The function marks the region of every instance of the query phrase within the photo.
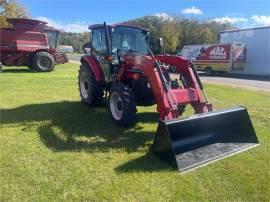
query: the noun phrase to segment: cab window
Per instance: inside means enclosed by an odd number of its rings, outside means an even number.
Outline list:
[[[46,30],[48,31],[45,31],[47,35],[49,46],[51,48],[57,49],[55,48],[57,48],[58,38],[58,32],[56,31]]]
[[[112,32],[112,49],[129,50],[135,51],[146,55],[148,54],[147,41],[147,37],[146,32],[139,29],[127,27],[123,27],[119,26],[120,27],[116,27]]]
[[[92,30],[92,47],[93,51],[97,52],[95,53],[103,54],[103,55],[107,53],[105,31],[105,29],[99,29],[97,30]]]

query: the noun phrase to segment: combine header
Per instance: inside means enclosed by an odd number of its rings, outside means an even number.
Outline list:
[[[224,110],[212,111],[212,105],[208,101],[204,93],[202,84],[198,75],[190,61],[178,56],[160,55],[154,56],[148,45],[149,32],[145,29],[140,27],[122,24],[108,26],[104,23],[90,26],[92,35],[91,48],[89,54],[82,57],[79,75],[79,82],[80,94],[82,101],[90,106],[96,106],[102,101],[104,93],[109,92],[108,101],[108,107],[112,120],[120,126],[130,126],[136,122],[136,105],[148,106],[156,103],[160,119],[151,150],[161,158],[177,165],[180,171],[185,172],[225,157],[249,149],[259,144],[247,111],[245,107],[237,107]],[[187,105],[192,105],[195,114],[185,119],[180,118],[184,112]],[[179,75],[177,80],[171,78],[170,70]]]
[[[58,53],[57,49],[58,43],[59,30],[51,27],[46,27],[46,22],[41,21],[37,20],[27,19],[7,19],[8,22],[13,25],[13,28],[1,28],[0,31],[1,42],[0,47],[1,59],[1,63],[6,66],[20,66],[25,65],[32,69],[43,72],[51,71],[54,69],[54,65],[60,63],[60,64],[68,62],[68,57],[64,54]]]

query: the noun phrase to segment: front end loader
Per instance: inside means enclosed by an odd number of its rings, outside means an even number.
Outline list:
[[[192,62],[179,56],[161,55],[154,56],[148,45],[149,31],[140,27],[123,24],[109,25],[103,24],[89,25],[92,36],[90,52],[82,57],[79,73],[79,85],[81,101],[93,107],[101,103],[104,98],[108,100],[108,107],[111,118],[118,126],[130,126],[136,123],[136,106],[140,105],[147,106],[156,104],[159,117],[159,122],[151,150],[161,158],[177,166],[182,173],[188,171],[251,148],[259,144],[246,108],[240,106],[223,110],[213,110],[204,93],[203,86]],[[187,118],[181,118],[187,105],[191,105],[195,114]],[[171,72],[177,75],[176,79],[172,77]]]

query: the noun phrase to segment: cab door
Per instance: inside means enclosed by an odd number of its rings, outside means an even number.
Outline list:
[[[92,51],[96,57],[96,58],[100,64],[103,70],[106,82],[107,81],[108,81],[110,77],[110,64],[107,59],[106,61],[106,56],[108,56],[108,51],[106,35],[106,30],[105,28],[102,28],[98,29],[92,30],[92,42],[91,47],[92,45]]]

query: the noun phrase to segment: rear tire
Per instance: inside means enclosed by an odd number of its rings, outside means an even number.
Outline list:
[[[53,70],[54,68],[54,59],[52,55],[46,52],[37,52],[33,57],[32,63],[30,63],[31,65],[29,66],[37,71],[42,72],[48,72]]]
[[[87,64],[82,64],[80,67],[79,71],[78,82],[81,100],[83,102],[90,106],[96,106],[100,104],[102,102],[103,92],[102,84],[101,83],[96,81],[95,77],[90,68]]]
[[[128,86],[120,82],[119,82],[112,84],[110,91],[109,102],[108,106],[110,114],[112,119],[117,125],[121,126],[125,126],[125,127],[134,125],[136,120],[136,103],[135,98],[132,91],[131,90]]]

